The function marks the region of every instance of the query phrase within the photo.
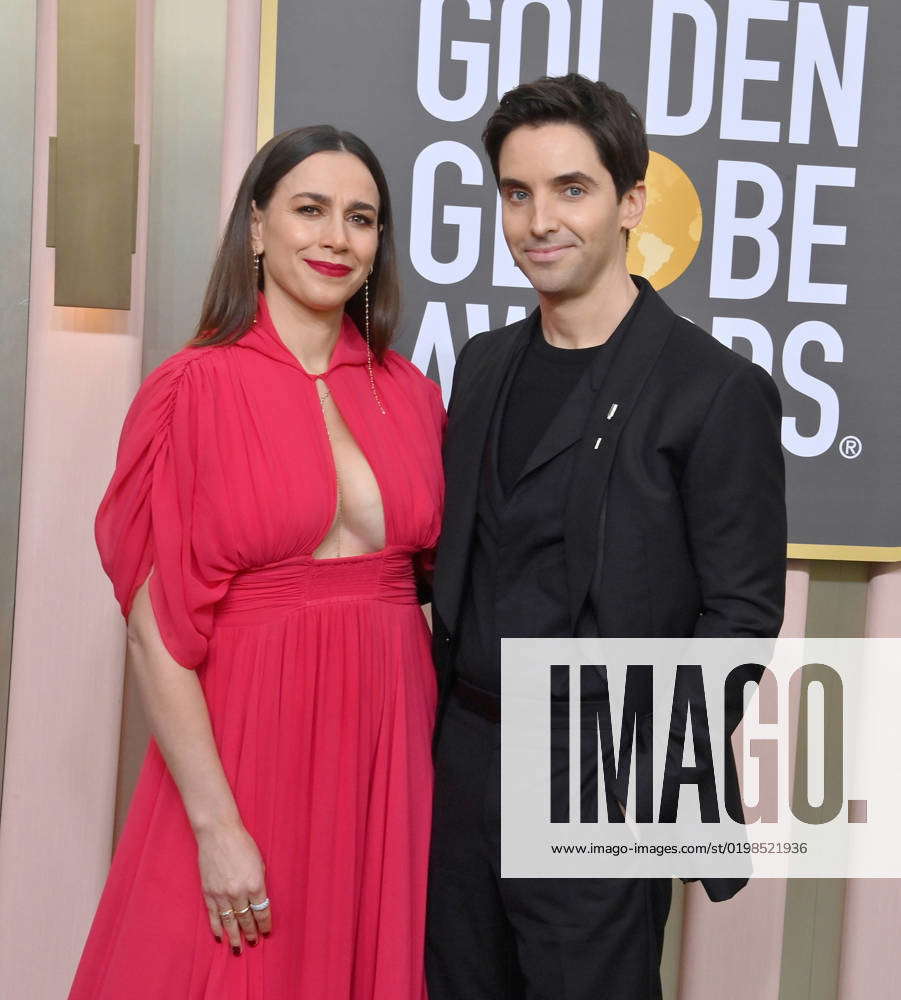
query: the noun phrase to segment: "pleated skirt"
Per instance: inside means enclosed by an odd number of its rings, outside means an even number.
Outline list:
[[[219,609],[208,656],[199,672],[221,758],[245,825],[263,855],[272,914],[272,935],[235,957],[226,938],[218,944],[212,934],[200,886],[196,842],[175,785],[155,744],[151,742],[69,1000],[141,1000],[162,997],[198,1000],[424,1000],[423,943],[432,788],[431,739],[435,706],[435,682],[426,623],[417,603],[409,552],[387,550],[372,555],[334,560],[292,559],[237,578]]]

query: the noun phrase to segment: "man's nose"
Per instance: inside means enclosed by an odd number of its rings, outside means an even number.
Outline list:
[[[537,195],[533,198],[532,207],[532,215],[530,221],[530,228],[532,235],[536,238],[542,238],[558,229],[559,225],[551,203],[546,197]]]

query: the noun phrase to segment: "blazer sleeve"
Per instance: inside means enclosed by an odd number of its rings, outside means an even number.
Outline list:
[[[203,539],[204,521],[195,511],[195,494],[198,412],[204,403],[191,383],[191,362],[176,354],[147,377],[130,407],[120,436],[114,473],[95,518],[95,537],[103,567],[110,578],[124,617],[129,617],[135,593],[150,574],[149,593],[161,638],[174,659],[184,667],[195,668],[205,659],[213,622],[213,607],[226,591],[232,573],[210,564],[208,539]]]
[[[777,386],[761,367],[748,363],[734,370],[719,387],[688,456],[680,487],[691,555],[700,584],[702,612],[694,632],[695,637],[776,637],[783,619],[787,541],[784,458],[781,446],[781,402]]]
[[[452,381],[451,391],[448,402],[447,411],[447,417],[451,415],[461,387],[464,381],[464,366],[466,353],[477,338],[473,337],[468,339],[461,348],[456,358],[455,363]],[[476,336],[483,336],[482,333]]]

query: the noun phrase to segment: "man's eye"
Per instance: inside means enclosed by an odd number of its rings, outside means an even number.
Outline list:
[[[319,214],[320,210],[318,206],[312,205],[303,205],[298,208],[298,212],[302,214],[313,215]]]
[[[510,200],[515,201],[522,201],[526,200],[527,196],[526,192],[519,190],[514,190],[509,193]]]
[[[584,193],[584,189],[578,186],[569,186],[566,193],[573,197],[578,197]]]

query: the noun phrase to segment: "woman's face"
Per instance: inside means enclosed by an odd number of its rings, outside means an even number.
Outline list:
[[[375,182],[364,162],[348,152],[329,151],[314,154],[301,161],[278,182],[267,206],[261,210],[254,204],[251,230],[254,252],[260,254],[267,296],[277,290],[316,312],[340,309],[362,285],[371,271],[378,247],[378,223],[379,197]]]

